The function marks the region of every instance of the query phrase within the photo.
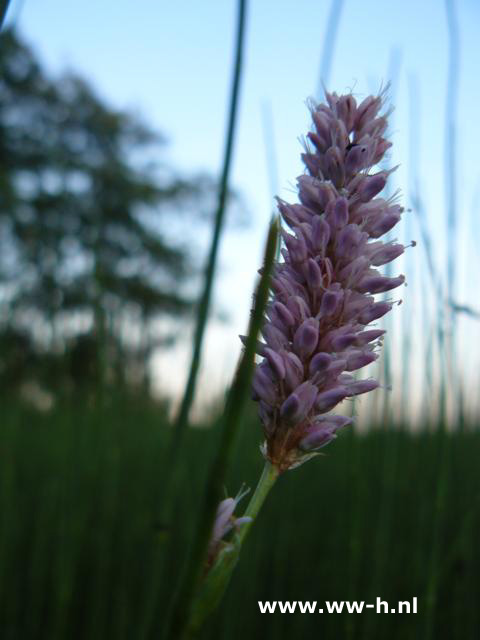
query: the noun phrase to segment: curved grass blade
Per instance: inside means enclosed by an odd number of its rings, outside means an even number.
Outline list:
[[[209,541],[217,507],[221,499],[227,470],[233,456],[235,439],[240,427],[245,403],[250,391],[250,386],[254,368],[254,361],[258,335],[263,323],[265,309],[268,301],[271,276],[276,252],[279,225],[276,219],[270,225],[264,257],[264,264],[261,277],[255,295],[255,304],[250,322],[247,340],[227,400],[221,426],[222,432],[219,448],[210,471],[196,535],[178,595],[174,602],[171,622],[167,638],[178,640],[188,637],[191,612],[194,598],[201,581]]]
[[[190,411],[194,398],[199,367],[204,333],[207,321],[218,253],[219,244],[225,216],[227,193],[237,117],[243,54],[246,8],[246,0],[240,0],[238,7],[238,15],[236,45],[236,54],[230,103],[228,126],[223,166],[218,195],[218,199],[213,232],[208,260],[205,272],[204,289],[199,303],[193,349],[190,367],[189,375],[179,411],[174,426],[171,455],[178,449],[188,421]]]

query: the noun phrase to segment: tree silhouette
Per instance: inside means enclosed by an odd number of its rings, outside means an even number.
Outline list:
[[[184,179],[165,165],[154,162],[165,141],[135,115],[108,107],[83,78],[69,72],[56,79],[50,78],[29,49],[13,31],[5,31],[0,38],[0,302],[0,383],[6,388],[33,376],[55,389],[61,379],[71,386],[103,384],[132,377],[145,381],[147,357],[160,342],[171,339],[172,335],[154,336],[154,328],[161,317],[185,315],[193,307],[184,285],[194,272],[190,254],[184,246],[174,246],[164,233],[183,211],[197,214],[211,199],[213,183],[207,178]]]

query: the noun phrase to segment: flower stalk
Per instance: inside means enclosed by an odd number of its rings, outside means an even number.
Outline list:
[[[249,393],[254,366],[254,358],[258,335],[263,322],[271,281],[271,276],[278,238],[278,220],[273,220],[270,226],[265,249],[262,273],[254,297],[255,301],[245,345],[226,404],[222,421],[222,432],[220,444],[210,471],[196,534],[181,584],[172,604],[171,616],[165,637],[171,640],[182,640],[191,636],[193,628],[198,627],[196,621],[199,617],[203,620],[206,614],[199,615],[197,604],[206,586],[215,591],[214,569],[208,571],[209,583],[205,582],[205,570],[208,564],[212,533],[215,534],[215,522],[228,467],[232,460],[236,436],[241,425],[245,403]],[[229,560],[233,560],[227,546],[222,548],[219,555],[227,554]],[[206,613],[211,600],[207,598],[203,606]]]
[[[255,491],[241,520],[242,524],[237,528],[231,542],[225,543],[218,553],[204,580],[193,605],[189,631],[190,635],[194,635],[209,615],[215,610],[223,596],[238,561],[242,546],[248,533],[256,518],[268,494],[279,476],[279,469],[267,460]]]
[[[244,541],[260,510],[263,505],[266,498],[271,489],[274,485],[280,473],[278,468],[266,460],[262,473],[254,493],[243,516],[250,518],[250,521],[245,523],[237,533],[234,540],[234,544],[240,548]]]

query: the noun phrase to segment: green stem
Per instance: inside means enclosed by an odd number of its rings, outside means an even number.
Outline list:
[[[240,89],[246,20],[247,0],[238,0],[238,11],[235,56],[225,149],[222,173],[219,186],[217,206],[215,214],[214,225],[207,264],[205,270],[203,290],[198,306],[192,352],[188,377],[179,410],[173,425],[171,440],[165,454],[164,463],[164,485],[157,519],[161,528],[168,534],[171,526],[170,520],[177,494],[174,488],[175,482],[175,473],[178,463],[181,447],[188,424],[191,407],[193,403],[200,364],[204,333],[207,324],[217,259],[224,222],[227,200],[230,169],[233,153]]]
[[[208,548],[209,541],[214,523],[216,510],[221,499],[228,467],[231,462],[234,452],[235,438],[240,428],[246,399],[248,395],[255,364],[255,356],[258,334],[263,324],[264,316],[269,294],[271,276],[278,237],[278,221],[273,220],[270,227],[265,250],[262,274],[254,298],[255,302],[249,325],[249,329],[244,351],[237,369],[234,380],[227,399],[221,426],[221,440],[208,477],[203,504],[200,514],[199,523],[178,592],[172,602],[172,617],[165,636],[171,640],[179,640],[186,637],[188,621],[192,619],[191,610],[195,603],[206,600],[212,601],[212,597],[203,597],[207,580],[202,579]],[[208,591],[217,593],[219,590],[208,584]],[[233,561],[233,554],[229,553],[229,560]],[[202,621],[204,607],[200,607]],[[229,545],[229,550],[235,549],[234,545]],[[213,574],[211,569],[208,578]],[[197,595],[199,588],[201,593]]]
[[[244,515],[250,517],[251,521],[243,524],[234,537],[232,543],[226,545],[219,553],[215,562],[204,579],[193,604],[190,619],[184,635],[179,637],[187,639],[194,637],[205,621],[213,612],[221,601],[238,561],[242,545],[266,498],[279,475],[279,469],[266,460],[262,474]]]
[[[221,233],[223,228],[227,201],[229,176],[232,159],[238,108],[242,67],[247,0],[239,0],[238,5],[237,33],[236,38],[236,51],[229,112],[226,143],[213,232],[208,260],[206,267],[203,292],[198,307],[193,349],[188,379],[178,414],[174,424],[170,455],[172,459],[176,458],[189,418],[190,410],[194,399],[197,379],[200,363],[204,332],[207,322]]]
[[[236,547],[240,548],[247,534],[258,514],[269,492],[273,486],[279,475],[279,470],[271,462],[267,460],[260,478],[254,493],[249,503],[244,515],[253,518],[250,522],[244,524],[235,537],[234,543]]]

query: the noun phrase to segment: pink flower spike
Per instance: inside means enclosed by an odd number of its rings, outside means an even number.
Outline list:
[[[346,398],[373,391],[379,386],[376,380],[357,380],[346,372],[355,371],[373,362],[385,331],[367,327],[391,311],[393,302],[375,299],[375,295],[394,289],[404,283],[404,276],[385,277],[376,269],[400,256],[404,250],[403,244],[383,241],[382,237],[400,220],[404,208],[381,196],[392,170],[374,172],[390,143],[384,136],[387,129],[387,115],[382,112],[383,95],[369,96],[359,104],[351,94],[341,95],[326,93],[326,103],[311,107],[314,130],[307,136],[307,150],[302,156],[307,171],[297,179],[299,202],[290,204],[277,199],[280,213],[292,232],[282,232],[283,244],[281,258],[275,265],[272,283],[273,294],[262,333],[265,341],[259,348],[264,359],[257,367],[253,385],[266,440],[262,450],[269,461],[282,472],[299,465],[335,437],[337,429],[350,423],[350,419],[328,413]]]

